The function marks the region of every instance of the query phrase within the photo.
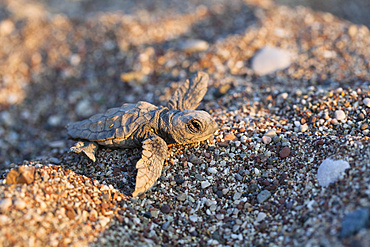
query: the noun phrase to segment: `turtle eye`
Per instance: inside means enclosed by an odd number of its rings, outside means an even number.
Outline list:
[[[200,132],[202,128],[202,125],[200,121],[196,119],[192,119],[188,121],[187,126],[190,131],[190,132],[195,133]]]

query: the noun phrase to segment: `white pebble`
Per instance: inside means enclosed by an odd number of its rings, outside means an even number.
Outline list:
[[[254,172],[257,177],[258,175],[259,177],[260,173],[259,169],[255,168],[254,167]]]
[[[224,214],[216,214],[216,218],[219,220],[223,220],[224,218]]]
[[[270,47],[266,46],[256,53],[256,54],[252,59],[252,68],[256,74],[261,75],[266,75],[278,70],[284,69],[290,66],[291,62],[291,53],[285,50],[279,49],[280,48]]]
[[[260,221],[264,220],[267,215],[263,212],[259,212],[261,213],[258,213],[257,217],[256,222],[260,222]]]
[[[306,132],[308,129],[308,125],[306,124],[304,124],[300,126],[300,132]]]
[[[79,55],[78,54],[74,54],[70,56],[70,61],[71,65],[76,66],[80,63],[81,59]]]
[[[12,200],[10,198],[7,198],[0,200],[0,210],[2,211],[6,211],[12,204]]]
[[[198,216],[196,215],[190,215],[189,218],[189,220],[193,222],[197,222],[198,220]]]
[[[90,101],[86,99],[82,99],[84,100],[79,101],[76,106],[76,109],[75,109],[78,115],[83,117],[87,117],[93,114],[94,112],[92,105]]]
[[[272,138],[268,136],[264,136],[263,135],[262,140],[264,144],[268,144],[271,143],[272,139]]]
[[[15,124],[15,121],[11,114],[7,111],[4,111],[0,113],[0,122],[4,123],[5,126],[9,127]]]
[[[241,197],[242,193],[238,192],[235,192],[233,196],[233,200],[239,200]]]
[[[210,167],[207,169],[209,173],[214,174],[218,173],[217,172],[217,169],[213,167]]]
[[[320,186],[326,187],[331,183],[335,182],[338,178],[340,178],[343,173],[346,169],[350,168],[350,166],[348,162],[343,160],[333,160],[329,158],[326,158],[321,164],[318,169],[317,174],[317,178]]]
[[[25,208],[26,207],[26,203],[22,200],[21,199],[17,199],[14,201],[14,205],[17,209],[21,210]]]
[[[365,98],[363,101],[364,105],[367,105],[365,106],[370,107],[370,98]]]
[[[346,119],[346,115],[343,110],[336,110],[335,113],[335,119],[339,121],[342,120]]]
[[[206,204],[209,208],[211,205],[217,204],[217,202],[209,199],[207,199]]]
[[[210,186],[211,184],[207,181],[202,181],[201,184],[202,189],[204,189]]]
[[[199,40],[196,39],[192,40],[187,40],[181,43],[179,46],[180,49],[186,52],[191,52],[189,53],[196,52],[204,51],[208,49],[209,45],[206,41],[202,40]]]
[[[0,224],[3,225],[8,223],[12,221],[8,216],[4,215],[0,215]]]
[[[272,129],[268,131],[263,135],[271,138],[272,138],[276,136],[276,131]]]
[[[246,136],[242,136],[240,139],[241,142],[244,143],[246,142],[248,138]]]

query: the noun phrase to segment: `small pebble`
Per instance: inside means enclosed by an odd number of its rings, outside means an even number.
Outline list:
[[[235,178],[239,181],[243,181],[243,176],[241,176],[238,172],[235,176]]]
[[[96,210],[94,209],[92,209],[89,216],[89,220],[94,222],[97,221],[98,214]]]
[[[219,189],[216,193],[219,198],[222,198],[223,196],[223,192],[220,190]]]
[[[166,203],[165,205],[163,205],[160,207],[160,211],[165,214],[168,214],[169,213],[171,209],[170,208]]]
[[[35,167],[31,166],[24,166],[24,165],[17,168],[12,169],[7,175],[6,180],[6,184],[14,184],[12,183],[18,184],[16,183],[23,184],[29,184],[33,182],[34,181]]]
[[[238,192],[235,192],[233,196],[233,200],[236,201],[234,200],[239,200],[241,197],[242,193]]]
[[[291,62],[291,55],[288,51],[273,47],[270,47],[266,46],[257,52],[255,56],[252,59],[252,63],[251,65],[253,70],[256,74],[261,76],[269,74],[275,72],[275,71],[284,69],[290,66]]]
[[[259,169],[258,168],[254,168],[254,172],[256,176],[259,176],[261,173]]]
[[[223,220],[224,218],[224,214],[216,214],[216,218],[219,220]]]
[[[268,131],[263,135],[267,137],[274,138],[276,135],[276,131],[272,129]]]
[[[190,159],[189,160],[191,163],[196,164],[201,164],[203,161],[199,158],[194,155],[191,155]]]
[[[174,176],[174,180],[177,184],[181,184],[185,182],[185,180],[182,175],[176,175]]]
[[[265,219],[267,215],[263,212],[259,212],[261,213],[258,213],[257,217],[256,222],[259,222]]]
[[[306,124],[302,124],[304,125],[300,125],[300,126],[299,129],[300,127],[300,132],[306,132],[308,129],[308,125]]]
[[[145,217],[149,219],[152,217],[151,212],[146,212],[142,215]]]
[[[150,212],[152,217],[154,218],[158,217],[159,213],[159,210],[155,209],[157,210],[151,210]]]
[[[230,141],[236,139],[236,136],[233,134],[227,134],[224,136],[224,140],[226,141]]]
[[[195,174],[195,178],[198,180],[202,181],[206,179],[201,175],[199,174]]]
[[[12,205],[12,200],[10,198],[6,198],[1,200],[0,201],[0,210],[4,212]]]
[[[202,189],[204,189],[210,186],[211,184],[207,181],[202,181],[201,184]]]
[[[363,101],[364,105],[368,107],[370,107],[370,98],[365,98]]]
[[[262,191],[257,195],[257,199],[259,203],[263,203],[264,202],[268,199],[270,198],[271,194],[268,190],[264,190]]]
[[[167,230],[169,227],[171,223],[170,221],[165,221],[167,222],[163,223],[162,228],[162,230]]]
[[[248,186],[248,188],[249,192],[253,193],[253,192],[257,191],[258,187],[259,186],[255,183],[252,183],[252,184]]]
[[[13,204],[15,207],[16,208],[20,210],[24,209],[26,206],[27,205],[26,202],[20,199],[16,199]]]
[[[5,215],[0,215],[0,224],[2,225],[6,225],[4,224],[10,223],[11,219],[7,216]]]
[[[217,169],[213,167],[209,167],[207,170],[208,172],[212,174],[216,174],[217,173]]]
[[[186,199],[186,195],[187,197],[186,193],[183,193],[177,196],[177,200],[181,201],[185,201]]]
[[[194,215],[190,215],[189,217],[189,220],[193,222],[197,222],[198,220],[198,216],[193,214]]]
[[[346,115],[343,110],[336,110],[335,113],[335,119],[339,121],[341,120],[345,120],[346,119]]]
[[[326,158],[321,164],[318,169],[317,174],[317,179],[319,183],[320,186],[326,187],[331,183],[335,182],[338,178],[340,178],[346,169],[350,168],[350,166],[348,162],[344,160],[333,160],[329,158]]]
[[[365,123],[361,125],[361,130],[363,130],[367,129],[369,125],[366,123]]]
[[[249,139],[247,137],[243,135],[240,139],[240,141],[243,143],[247,143],[245,142]]]
[[[289,156],[290,154],[290,148],[288,147],[284,147],[284,149],[283,147],[279,153],[279,155],[281,158],[285,158]]]
[[[183,51],[191,53],[196,52],[204,51],[208,49],[209,45],[206,41],[202,40],[194,39],[192,40],[186,40],[179,44],[179,49],[183,50]]]
[[[79,101],[76,106],[75,110],[78,115],[82,117],[87,117],[91,116],[95,112],[90,101],[88,99],[84,99],[80,101]]]
[[[264,144],[268,144],[271,143],[272,139],[271,137],[265,135],[265,136],[262,137],[262,140]]]

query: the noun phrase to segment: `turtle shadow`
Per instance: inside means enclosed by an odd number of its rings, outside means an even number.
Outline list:
[[[137,161],[141,158],[141,148],[125,149],[110,149],[101,147],[96,154],[96,161],[94,162],[84,155],[83,154],[65,153],[61,158],[61,166],[69,169],[78,174],[83,175],[89,178],[93,181],[95,180],[102,184],[111,185],[125,195],[130,197],[135,189],[137,171],[136,166]]]

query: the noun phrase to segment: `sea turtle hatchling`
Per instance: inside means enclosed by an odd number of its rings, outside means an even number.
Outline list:
[[[88,119],[70,124],[67,127],[70,138],[80,140],[70,150],[76,153],[85,153],[91,160],[95,162],[95,153],[99,145],[115,148],[123,148],[142,147],[142,156],[135,166],[138,170],[136,180],[135,190],[132,195],[134,197],[152,187],[156,180],[160,177],[163,165],[168,153],[167,144],[187,144],[202,141],[208,138],[217,130],[218,126],[208,113],[204,111],[195,110],[207,91],[208,75],[203,72],[198,72],[176,90],[169,102],[167,107],[158,106],[145,102],[141,101],[136,104],[123,104],[121,107],[108,109],[105,113],[94,115]]]

